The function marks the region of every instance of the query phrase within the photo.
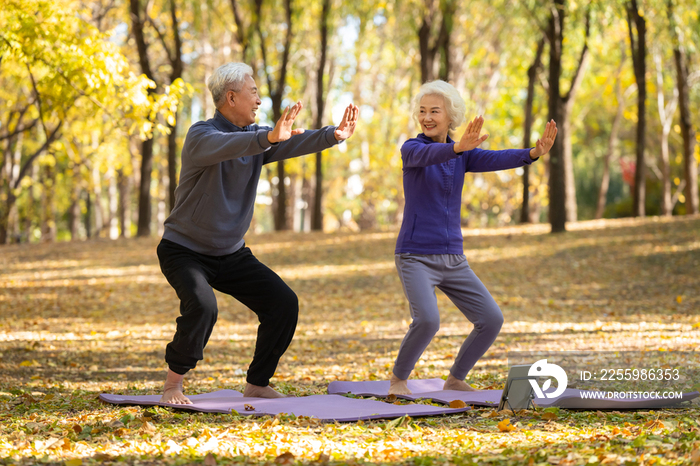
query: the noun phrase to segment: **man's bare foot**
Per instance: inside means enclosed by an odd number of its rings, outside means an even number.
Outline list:
[[[443,387],[443,390],[471,391],[478,391],[464,381],[456,378],[450,374]]]
[[[192,402],[184,395],[182,385],[184,376],[176,373],[169,369],[168,372],[164,388],[164,392],[159,402],[175,404],[192,404]]]
[[[390,387],[388,393],[390,395],[410,395],[412,392],[408,389],[407,384],[407,380],[399,379],[396,375],[392,374],[390,381]]]
[[[276,391],[270,386],[259,386],[247,383],[243,394],[244,397],[271,398],[284,398],[284,395]]]

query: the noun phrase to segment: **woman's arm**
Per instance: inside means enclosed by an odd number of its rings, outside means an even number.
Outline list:
[[[404,168],[424,167],[441,163],[460,157],[462,154],[455,153],[453,149],[453,143],[428,143],[416,138],[417,139],[410,139],[403,144],[401,148],[402,159]]]

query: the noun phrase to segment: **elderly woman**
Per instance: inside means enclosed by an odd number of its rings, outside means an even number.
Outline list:
[[[515,168],[530,164],[551,149],[557,133],[556,122],[547,122],[542,138],[531,149],[484,150],[477,147],[489,137],[480,135],[484,118],[479,117],[470,122],[459,141],[452,141],[447,132],[455,129],[465,120],[466,104],[455,88],[444,81],[434,81],[422,85],[415,101],[414,117],[420,125],[423,133],[405,142],[401,148],[405,199],[404,215],[395,251],[395,262],[409,305],[412,322],[401,344],[390,382],[389,394],[411,394],[406,382],[417,362],[439,328],[440,319],[434,288],[441,289],[475,327],[464,341],[444,385],[445,390],[474,390],[463,379],[495,340],[503,323],[502,313],[491,295],[470,267],[464,254],[460,222],[461,193],[466,172],[488,172]]]

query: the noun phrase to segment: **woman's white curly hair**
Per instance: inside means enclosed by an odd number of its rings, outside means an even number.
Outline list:
[[[413,117],[419,125],[418,118],[420,110],[420,102],[423,97],[427,95],[439,95],[443,97],[446,112],[451,123],[449,127],[453,131],[465,121],[466,107],[466,103],[454,86],[442,80],[436,80],[424,83],[421,87],[415,99],[414,106]]]

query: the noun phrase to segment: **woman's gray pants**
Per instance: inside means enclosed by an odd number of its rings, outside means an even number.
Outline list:
[[[415,365],[430,342],[439,329],[440,319],[435,292],[435,287],[443,291],[456,306],[475,327],[463,343],[450,372],[457,379],[464,380],[467,374],[495,340],[503,323],[503,316],[500,309],[486,288],[470,267],[465,256],[448,254],[438,255],[396,254],[395,259],[398,272],[407,298],[412,319],[409,329],[401,344],[393,370],[395,376],[403,380],[408,379]]]

